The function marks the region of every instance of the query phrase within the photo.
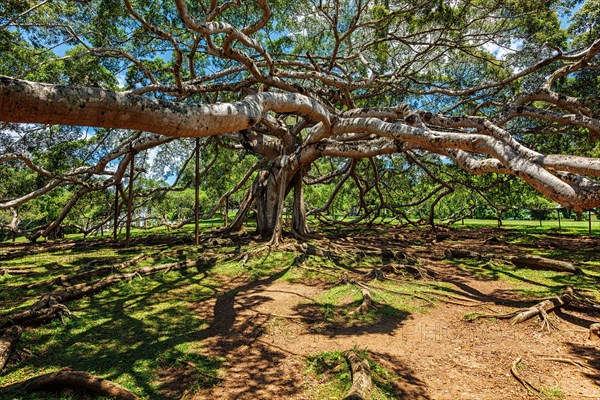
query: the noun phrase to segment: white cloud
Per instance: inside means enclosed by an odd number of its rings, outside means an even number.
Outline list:
[[[126,73],[124,72],[120,72],[120,73],[116,75],[116,78],[120,87],[122,88],[126,87]]]
[[[521,49],[523,45],[523,41],[520,39],[515,40],[511,40],[510,46],[502,46],[497,44],[493,42],[488,42],[483,45],[484,49],[492,54],[499,60],[504,60],[507,55],[515,52]]]

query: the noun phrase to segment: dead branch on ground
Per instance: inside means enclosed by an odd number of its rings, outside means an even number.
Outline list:
[[[0,371],[1,373],[8,362],[12,353],[13,353],[15,346],[21,335],[23,330],[20,326],[13,326],[8,328],[0,338]]]
[[[352,384],[344,400],[364,400],[368,399],[372,388],[372,381],[370,367],[368,361],[362,358],[354,351],[346,351],[345,356],[351,368],[352,374]]]

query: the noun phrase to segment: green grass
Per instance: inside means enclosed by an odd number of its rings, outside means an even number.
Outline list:
[[[332,351],[330,352],[323,352],[313,355],[307,357],[307,368],[306,373],[315,377],[319,383],[316,387],[307,388],[310,394],[314,398],[322,399],[329,398],[343,398],[347,393],[352,383],[351,369],[342,351]],[[373,384],[373,390],[371,393],[371,400],[387,400],[400,399],[395,384],[401,378],[375,362],[373,360],[366,351],[355,350],[361,358],[366,359],[369,364],[371,372]]]
[[[180,359],[193,362],[209,374],[216,375],[220,361],[208,358],[202,354],[201,333],[209,325],[191,306],[194,302],[209,298],[214,292],[211,282],[199,271],[174,271],[167,273],[120,283],[93,296],[67,304],[77,319],[67,319],[63,325],[60,320],[32,329],[26,329],[20,344],[32,352],[32,356],[26,361],[10,368],[7,374],[0,377],[0,386],[15,382],[31,376],[56,371],[66,367],[92,373],[114,381],[147,398],[160,398],[160,388],[156,383],[157,371],[175,363]]]
[[[503,280],[509,282],[514,287],[514,291],[527,298],[543,298],[561,293],[565,286],[571,286],[583,291],[600,302],[600,293],[597,291],[600,267],[600,262],[590,262],[590,268],[583,269],[587,275],[576,275],[568,273],[560,273],[552,271],[539,269],[518,268],[508,262],[467,259],[447,260],[445,262],[452,264],[458,268],[468,271],[492,280]]]
[[[502,229],[510,229],[522,232],[535,233],[556,233],[578,235],[589,235],[589,222],[586,220],[582,221],[578,221],[561,219],[561,227],[559,230],[558,220],[555,219],[551,220],[543,220],[540,227],[540,220],[502,220]],[[457,228],[470,228],[486,226],[497,227],[497,220],[465,219],[464,224],[460,221],[456,222],[453,226]],[[592,236],[600,236],[600,221],[592,217]]]
[[[362,294],[355,284],[337,284],[345,273],[359,275],[374,267],[381,267],[381,257],[358,252],[328,257],[311,256],[305,259],[296,251],[263,251],[252,254],[244,264],[239,256],[262,245],[225,239],[209,239],[197,247],[172,239],[185,238],[188,244],[194,228],[189,225],[180,230],[165,234],[164,228],[148,231],[134,230],[134,238],[162,237],[169,245],[134,245],[127,249],[109,240],[90,240],[86,246],[31,254],[26,252],[0,262],[0,267],[31,268],[32,275],[0,275],[0,312],[23,309],[34,303],[42,293],[58,288],[47,284],[29,289],[17,289],[19,285],[41,282],[103,266],[118,264],[143,252],[155,256],[123,271],[143,266],[191,260],[204,256],[218,259],[211,264],[180,271],[172,271],[121,282],[95,295],[66,304],[76,317],[33,328],[27,328],[19,346],[29,350],[32,354],[18,364],[11,364],[0,378],[0,386],[64,368],[86,371],[111,380],[148,399],[164,399],[161,373],[170,369],[191,369],[185,362],[193,363],[191,391],[218,384],[224,359],[208,357],[203,342],[208,336],[213,310],[200,307],[206,300],[228,290],[227,285],[235,280],[232,290],[246,283],[268,277],[293,282],[318,283],[330,286],[312,302],[302,303],[298,313],[325,316],[325,322],[307,325],[315,331],[345,331],[393,328],[411,313],[427,311],[431,305],[419,299],[378,289],[370,289],[377,306],[361,316],[351,313],[362,301]],[[595,248],[579,248],[575,251],[535,246],[547,233],[524,229],[519,231],[507,230],[502,239],[535,254],[575,261],[587,273],[583,276],[514,267],[504,263],[469,260],[451,261],[457,268],[472,272],[486,279],[501,279],[510,282],[525,297],[545,297],[560,292],[566,284],[587,290],[599,300],[597,288],[600,277],[600,263]],[[317,354],[309,368],[322,384],[312,390],[326,398],[332,393],[342,396],[349,386],[348,369],[341,352]],[[451,291],[446,284],[429,282],[427,286],[408,280],[404,282],[372,281],[373,286],[429,297],[423,290]],[[395,377],[371,361],[372,368],[381,381],[374,398],[392,400]],[[47,394],[13,398],[52,398]],[[550,390],[548,398],[561,398]],[[303,265],[316,271],[293,267]],[[420,248],[430,245],[425,240]],[[70,398],[65,394],[54,398]]]
[[[561,389],[557,387],[553,387],[551,388],[542,388],[540,394],[544,399],[549,400],[561,400],[565,398],[565,394],[562,389]]]
[[[162,264],[196,259],[203,256],[219,259],[212,264],[181,270],[167,272],[120,282],[94,295],[67,304],[75,318],[26,329],[19,343],[19,347],[32,353],[26,360],[9,366],[0,379],[0,387],[38,375],[68,368],[85,371],[113,381],[146,399],[164,399],[160,373],[171,368],[183,368],[181,363],[189,362],[196,367],[191,373],[191,391],[218,384],[222,359],[207,357],[203,342],[208,336],[212,309],[201,311],[196,306],[214,296],[231,280],[240,277],[242,282],[256,280],[282,270],[283,279],[302,279],[302,275],[288,270],[297,255],[292,252],[262,252],[252,255],[244,265],[236,256],[257,247],[224,239],[210,239],[197,247],[177,241],[168,245],[137,245],[135,239],[163,236],[165,242],[192,236],[193,226],[188,226],[165,235],[164,227],[148,230],[132,230],[133,246],[124,249],[121,244],[112,242],[109,237],[89,241],[89,245],[70,249],[9,256],[8,260],[0,262],[0,267],[30,268],[32,275],[0,275],[0,313],[22,310],[34,303],[43,292],[57,289],[56,285],[47,284],[28,289],[18,289],[19,285],[50,281],[64,275],[71,275],[97,267],[116,265],[142,253],[155,256],[118,272],[126,272],[142,266]],[[12,394],[0,394],[0,399],[24,399],[71,398],[69,394],[37,394],[21,396]],[[73,238],[85,243],[76,235],[70,235],[65,244]],[[211,226],[204,223],[204,230]],[[101,279],[102,275],[90,279]]]

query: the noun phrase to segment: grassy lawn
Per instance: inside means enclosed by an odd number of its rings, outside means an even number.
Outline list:
[[[213,260],[184,270],[166,271],[117,283],[98,293],[66,304],[75,317],[26,328],[18,348],[24,358],[11,364],[0,377],[0,387],[38,375],[66,368],[85,371],[114,381],[146,399],[165,399],[169,384],[164,371],[188,371],[178,380],[184,380],[190,393],[219,384],[226,373],[225,358],[211,354],[205,345],[217,316],[211,300],[234,298],[240,289],[265,278],[308,284],[317,283],[322,292],[304,305],[305,314],[319,319],[308,328],[309,333],[323,334],[384,324],[395,326],[411,315],[425,315],[441,301],[436,295],[451,294],[453,287],[446,282],[432,280],[418,281],[405,273],[394,280],[364,281],[365,273],[384,266],[382,254],[355,249],[350,245],[324,256],[304,254],[293,248],[255,252],[265,244],[249,239],[235,240],[210,234],[211,229],[222,225],[222,219],[202,221],[203,239],[199,247],[193,246],[193,224],[171,232],[162,227],[147,230],[133,229],[131,246],[126,248],[110,236],[83,238],[79,235],[69,235],[65,241],[49,241],[46,246],[20,246],[7,243],[0,247],[0,268],[20,268],[33,272],[28,275],[0,275],[0,313],[23,310],[35,303],[43,293],[61,288],[55,278],[120,264],[142,253],[150,256],[138,264],[118,271],[126,272],[136,268],[208,258]],[[600,261],[595,248],[584,243],[577,249],[537,246],[541,240],[561,240],[553,235],[558,229],[557,221],[528,221],[506,220],[501,233],[487,231],[489,235],[501,236],[506,248],[575,262],[586,274],[575,275],[515,267],[498,260],[446,260],[447,265],[490,281],[503,280],[510,282],[518,296],[531,299],[555,295],[567,285],[574,286],[596,301],[600,300],[597,289],[600,278]],[[315,354],[306,358],[307,372],[321,384],[310,389],[308,394],[320,399],[334,394],[339,398],[349,386],[349,370],[341,350]],[[394,227],[359,227],[329,228],[334,243],[336,234],[362,235],[365,240],[375,238],[375,248],[394,246],[399,250],[433,251],[439,244],[426,239],[430,231],[408,228],[400,236]],[[373,399],[392,399],[395,388],[388,383],[400,379],[370,360],[376,385]],[[360,315],[353,313],[363,300],[357,281],[368,283],[376,307]],[[563,221],[561,230],[573,240],[580,236],[587,241],[587,222]],[[21,399],[76,398],[58,394],[4,395],[0,391],[0,399]],[[459,230],[497,225],[493,220],[466,220],[455,225]],[[394,260],[400,271],[403,266],[428,267],[426,252],[423,258]],[[600,223],[595,221],[595,236],[600,234]],[[454,230],[458,241],[464,232]],[[320,243],[312,242],[309,246],[320,247]],[[480,237],[470,243],[481,244]],[[243,254],[251,255],[242,262]]]
[[[502,221],[502,228],[507,229],[512,229],[524,232],[537,233],[549,233],[553,232],[566,234],[589,235],[589,220],[579,221],[561,219],[560,229],[557,219],[541,221],[541,227],[539,220],[510,220],[506,219]],[[487,226],[493,227],[497,227],[497,220],[465,219],[464,224],[460,221],[456,222],[453,226],[459,228],[463,227],[467,228]],[[600,236],[600,220],[595,219],[592,215],[592,227],[591,236]]]

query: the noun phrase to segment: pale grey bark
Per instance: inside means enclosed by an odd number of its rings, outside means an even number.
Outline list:
[[[258,11],[246,26],[237,27],[225,22],[224,13],[242,3],[212,1],[202,12],[193,15],[184,0],[174,1],[184,35],[176,34],[150,22],[142,8],[127,0],[125,5],[132,22],[173,50],[172,78],[162,83],[145,63],[120,48],[89,47],[81,54],[124,61],[144,77],[144,82],[124,92],[88,87],[61,86],[0,77],[0,121],[118,128],[151,132],[162,135],[137,144],[136,152],[177,138],[215,136],[222,146],[259,155],[272,166],[261,172],[245,198],[240,216],[246,215],[254,203],[257,207],[259,231],[265,236],[278,228],[283,200],[294,187],[294,230],[305,231],[302,179],[303,171],[319,157],[367,158],[418,149],[447,156],[467,171],[477,174],[493,172],[517,176],[549,198],[577,211],[600,206],[600,163],[598,159],[566,155],[545,155],[529,148],[512,136],[508,123],[515,118],[528,118],[585,128],[593,135],[600,136],[600,119],[591,112],[597,99],[582,99],[557,93],[554,83],[560,78],[586,68],[594,68],[600,48],[600,39],[576,53],[566,54],[557,49],[528,66],[495,81],[479,83],[471,87],[450,89],[435,83],[419,81],[419,68],[426,68],[456,46],[446,40],[443,30],[432,27],[419,32],[397,32],[388,36],[371,35],[385,19],[373,20],[367,11],[371,2],[360,2],[355,15],[341,32],[336,7],[316,7],[314,11],[332,39],[331,54],[271,55],[254,34],[265,26],[272,14],[267,0],[254,0]],[[24,155],[0,155],[0,162],[19,160],[36,173],[51,178],[46,185],[18,198],[2,200],[0,209],[11,209],[41,196],[62,185],[75,183],[80,188],[57,219],[46,227],[44,234],[56,228],[71,207],[86,193],[119,184],[123,170],[107,171],[108,163],[126,155],[128,149],[119,148],[92,166],[80,167],[58,176],[36,165]],[[406,86],[406,93],[451,96],[457,99],[454,105],[476,100],[481,102],[471,116],[453,117],[411,109],[404,103],[392,107],[358,108],[353,104],[366,99],[361,92],[369,90],[373,97]],[[485,97],[543,68],[554,69],[540,86],[494,103],[498,114],[485,117],[477,115]],[[428,42],[432,34],[440,39],[422,51],[410,51],[398,61],[391,57],[389,71],[378,71],[372,52],[378,45],[400,43],[408,49],[417,48]],[[478,15],[476,11],[460,33],[462,41],[475,48],[495,37],[502,30],[473,34],[468,25],[485,23],[489,13]],[[228,68],[197,77],[196,57],[199,52],[233,64]],[[194,94],[202,95],[202,104],[164,101],[142,96],[149,93],[167,93],[175,99]],[[239,102],[217,103],[219,92],[239,92]],[[87,176],[109,175],[102,183],[88,183]],[[250,171],[232,190],[238,190],[251,175]],[[71,27],[74,40],[85,43]],[[242,226],[237,217],[231,228]]]
[[[323,106],[316,101],[304,95],[292,93],[265,93],[249,96],[241,102],[209,105],[193,105],[171,102],[101,89],[88,87],[76,87],[46,84],[15,79],[7,77],[0,77],[0,120],[7,122],[57,124],[129,129],[151,132],[173,137],[204,137],[245,130],[257,124],[269,110],[279,113],[293,113],[303,115],[316,122],[320,122],[327,128],[331,126],[331,115]]]

